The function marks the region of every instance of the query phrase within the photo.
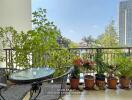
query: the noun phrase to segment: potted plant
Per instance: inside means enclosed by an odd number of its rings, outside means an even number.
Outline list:
[[[130,79],[132,76],[132,64],[131,57],[130,57],[121,56],[117,58],[116,61],[119,66],[119,70],[118,68],[119,74],[118,73],[119,77],[120,88],[129,88],[130,80]]]
[[[107,80],[107,84],[109,89],[116,89],[118,79],[115,77],[117,75],[117,71],[118,67],[117,65],[108,65],[107,68],[108,75]]]
[[[104,74],[106,65],[103,61],[102,55],[103,55],[100,49],[97,49],[97,52],[95,56],[96,68],[97,74],[95,76],[96,78],[95,83],[96,81],[96,86],[100,89],[105,89],[105,75]]]
[[[82,66],[82,62],[83,63],[81,58],[79,57],[75,57],[73,61],[74,68],[71,74],[70,79],[70,83],[71,89],[78,89],[80,76],[80,67]]]
[[[85,89],[93,89],[94,87],[94,77],[92,74],[91,76],[91,71],[92,73],[94,69],[94,65],[95,63],[93,61],[89,60],[84,60],[83,65],[84,68],[86,73],[84,76],[84,79]],[[88,74],[89,72],[90,74]]]

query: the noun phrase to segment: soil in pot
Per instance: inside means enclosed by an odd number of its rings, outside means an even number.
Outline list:
[[[70,81],[70,85],[71,89],[78,89],[79,83],[79,78],[71,78]]]
[[[120,88],[125,89],[125,88],[129,88],[130,80],[129,79],[125,77],[121,77],[119,83],[120,81]]]
[[[109,89],[116,89],[117,87],[116,88],[117,84],[117,79],[113,77],[108,77],[107,80],[107,84]]]
[[[85,85],[85,89],[91,90],[89,89],[94,89],[94,77],[90,75],[85,75],[84,80]]]
[[[96,86],[100,87],[98,88],[101,89],[105,89],[105,75],[101,74],[102,75],[97,74],[95,75],[96,77]]]

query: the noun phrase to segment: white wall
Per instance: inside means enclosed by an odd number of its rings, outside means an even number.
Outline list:
[[[32,29],[31,18],[31,0],[0,0],[0,26],[13,26],[16,30],[20,31],[24,30],[22,31],[28,31],[26,30]]]
[[[31,18],[32,18],[31,13],[31,0],[0,0],[0,27],[8,26],[12,26],[18,31],[26,31],[32,29]],[[1,67],[5,67],[5,62],[1,63],[3,62],[0,62],[0,67],[3,66]]]

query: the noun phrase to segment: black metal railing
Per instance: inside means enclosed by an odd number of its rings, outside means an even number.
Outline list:
[[[115,59],[113,58],[115,58],[121,55],[127,56],[131,56],[132,54],[132,47],[120,47],[108,48],[104,48],[98,47],[100,48],[71,48],[67,49],[67,52],[74,53],[77,55],[82,56],[80,57],[85,57],[89,59],[94,60],[94,58],[96,54],[97,53],[101,52],[103,55],[103,60],[108,63],[109,63]],[[13,60],[13,55],[15,54],[13,49],[4,49],[6,57],[5,60],[6,64],[6,68],[15,68],[20,69],[20,67],[15,64]],[[61,50],[59,49],[57,50],[55,51],[58,52]],[[70,59],[70,56],[69,57]]]
[[[109,63],[115,59],[115,58],[121,56],[119,55],[130,56],[132,55],[132,47],[116,47],[114,48],[70,48],[70,51],[72,51],[76,52],[76,54],[82,57],[85,57],[90,59],[93,60],[96,54],[96,53],[100,53],[101,51],[103,59],[103,60],[108,63]]]

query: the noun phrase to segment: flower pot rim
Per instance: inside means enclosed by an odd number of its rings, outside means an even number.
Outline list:
[[[111,80],[119,80],[115,77],[109,77],[106,79]]]
[[[84,79],[93,80],[94,78],[94,76],[90,75],[86,75],[85,74]]]
[[[80,77],[77,78],[69,77],[69,79],[80,79]]]

